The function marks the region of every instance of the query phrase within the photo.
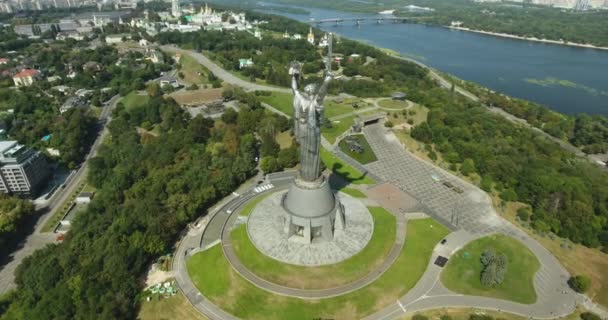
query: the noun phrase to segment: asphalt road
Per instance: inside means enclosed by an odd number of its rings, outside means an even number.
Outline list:
[[[14,272],[24,259],[35,251],[55,241],[57,235],[53,233],[43,233],[42,229],[46,223],[53,215],[56,211],[61,209],[60,205],[73,194],[86,177],[86,173],[88,168],[88,160],[96,155],[99,147],[108,132],[107,127],[111,120],[111,113],[121,96],[116,95],[105,104],[100,116],[100,124],[104,126],[99,133],[82,165],[71,176],[67,182],[65,188],[58,188],[45,205],[39,206],[35,209],[45,212],[37,220],[33,233],[26,237],[19,246],[8,258],[7,263],[1,266],[0,273],[0,295],[16,288]]]
[[[161,47],[162,51],[176,52],[189,55],[212,72],[219,78],[232,85],[240,87],[248,91],[253,91],[257,90],[264,91],[270,91],[287,93],[291,93],[291,89],[262,85],[246,81],[230,73],[202,54],[195,51],[181,49],[174,46],[166,45]]]

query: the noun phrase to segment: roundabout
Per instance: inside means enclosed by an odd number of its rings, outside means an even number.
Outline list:
[[[243,274],[223,255],[223,250],[231,246],[224,243],[195,254],[186,262],[188,273],[198,295],[203,294],[205,303],[212,303],[214,308],[219,308],[225,316],[212,319],[230,319],[234,317],[252,319],[310,319],[315,318],[358,319],[377,311],[390,304],[413,288],[423,274],[434,247],[449,231],[430,218],[409,221],[406,232],[411,243],[403,246],[396,256],[395,260],[385,271],[378,274],[374,270],[370,283],[353,287],[349,285],[327,290],[297,290],[285,287],[283,289],[310,295],[308,298],[288,296],[274,292],[267,287],[269,283],[265,281],[260,284],[253,282],[249,275]],[[403,224],[402,229],[406,228]]]

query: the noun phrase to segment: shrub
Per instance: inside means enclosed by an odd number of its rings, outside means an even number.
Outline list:
[[[589,312],[583,312],[582,314],[581,312],[580,318],[583,320],[601,320],[600,316],[596,314]]]
[[[271,156],[266,156],[261,159],[260,164],[260,169],[265,173],[269,173],[276,172],[280,170],[281,170],[280,166],[276,158],[275,158]]]
[[[444,314],[446,315],[442,315],[440,318],[440,320],[452,320],[452,317],[450,315]]]
[[[517,217],[522,221],[529,221],[530,217],[530,210],[527,208],[524,207],[517,210]]]
[[[412,320],[428,320],[428,317],[425,316],[420,314],[414,314],[416,315],[412,316]]]
[[[384,124],[384,126],[388,128],[392,128],[394,126],[393,122],[389,120],[388,122],[387,120]]]
[[[472,314],[469,316],[469,320],[494,320],[494,318],[492,316],[479,314]]]
[[[508,262],[506,255],[502,254],[498,255],[490,250],[485,250],[482,254],[480,260],[484,267],[481,273],[481,284],[488,286],[495,286],[501,284],[504,280],[504,276],[506,272],[507,268]]]
[[[575,291],[579,293],[583,293],[587,291],[589,288],[591,284],[591,280],[587,277],[583,275],[578,275],[571,277],[568,281],[568,285]]]

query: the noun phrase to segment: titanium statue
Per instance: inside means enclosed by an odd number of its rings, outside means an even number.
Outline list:
[[[300,160],[301,164],[300,177],[302,180],[311,182],[316,180],[321,176],[320,161],[320,148],[321,144],[320,125],[323,118],[323,101],[327,93],[328,86],[333,78],[331,71],[332,44],[332,36],[330,33],[329,38],[328,55],[326,58],[326,67],[324,79],[320,85],[316,84],[310,84],[306,85],[303,92],[299,90],[301,67],[299,63],[293,62],[290,68],[289,72],[292,77],[292,89],[294,96],[293,104],[295,121],[294,126],[295,135],[296,139],[300,145]]]

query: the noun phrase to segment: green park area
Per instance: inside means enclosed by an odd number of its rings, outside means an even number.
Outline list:
[[[534,275],[540,267],[540,263],[532,252],[524,245],[513,238],[502,235],[492,235],[471,242],[453,255],[441,275],[441,282],[449,289],[458,293],[504,299],[527,304],[534,303],[537,299],[533,281]],[[483,266],[481,259],[482,253],[488,249],[498,254],[504,254],[507,258],[507,266],[502,283],[492,286],[482,285],[481,276]]]
[[[126,107],[124,108],[128,110],[139,107],[143,107],[149,103],[150,97],[146,94],[139,95],[136,91],[133,91],[128,94],[120,100],[120,104],[121,103]]]
[[[383,99],[378,101],[378,105],[382,108],[387,109],[390,111],[397,110],[406,109],[409,105],[410,107],[410,103],[406,101],[390,99],[386,98],[388,99]]]
[[[351,115],[337,120],[331,120],[331,126],[324,126],[321,128],[321,132],[324,138],[326,138],[332,145],[336,141],[338,137],[348,130],[354,123],[355,115]]]
[[[207,75],[208,71],[205,67],[196,61],[195,59],[188,55],[185,54],[181,56],[179,63],[181,67],[178,71],[184,75],[183,80],[191,84],[201,84],[208,83]]]
[[[340,150],[349,156],[357,161],[362,164],[367,164],[373,162],[377,160],[377,158],[369,144],[364,135],[360,134],[349,136],[339,142],[339,146]]]
[[[206,320],[207,318],[200,313],[197,309],[193,308],[186,298],[182,293],[177,293],[176,295],[167,297],[156,295],[152,297],[150,301],[142,301],[137,319],[146,320],[184,319],[193,320]]]
[[[366,102],[359,98],[346,98],[344,99],[327,99],[324,105],[324,113],[325,117],[330,119],[334,117],[352,113],[359,110],[371,107],[370,103]]]
[[[373,184],[376,182],[358,170],[346,163],[330,152],[322,148],[321,151],[321,158],[326,167],[330,170],[335,174],[340,176],[345,179],[349,182],[355,184]]]
[[[289,93],[277,92],[273,92],[269,95],[259,95],[257,96],[260,101],[269,105],[273,107],[290,116],[293,116],[293,95]]]
[[[369,209],[374,221],[374,232],[369,242],[361,252],[342,262],[332,265],[316,267],[305,267],[286,264],[273,259],[260,252],[249,239],[245,225],[241,225],[231,232],[231,239],[233,248],[240,261],[252,272],[258,276],[271,282],[288,287],[304,289],[324,289],[336,287],[350,283],[367,275],[382,264],[394,244],[396,233],[396,218],[384,209],[379,207],[370,207]]]
[[[407,240],[399,256],[392,266],[376,281],[360,290],[337,297],[319,300],[305,300],[274,295],[255,286],[237,274],[225,259],[220,246],[215,246],[208,250],[195,254],[187,263],[190,276],[196,286],[206,298],[218,306],[237,317],[251,319],[280,319],[307,320],[317,318],[359,319],[391,303],[408,292],[422,276],[427,267],[434,247],[450,231],[432,219],[411,220],[407,226]]]

